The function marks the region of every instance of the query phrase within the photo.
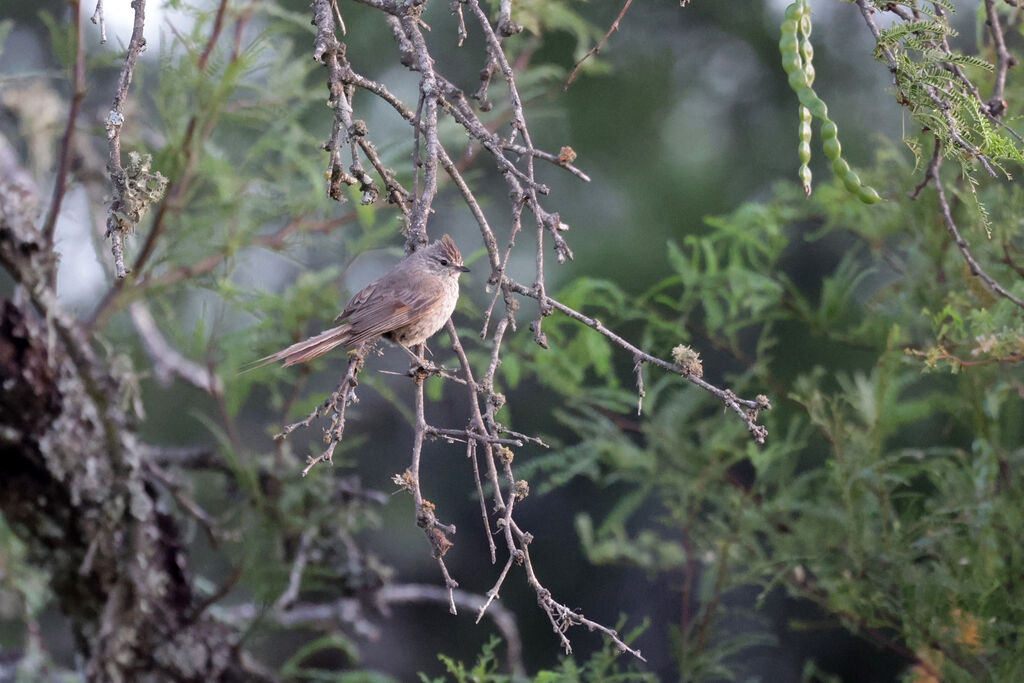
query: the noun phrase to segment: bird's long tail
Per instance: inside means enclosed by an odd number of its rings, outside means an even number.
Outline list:
[[[349,339],[351,331],[351,325],[343,324],[324,331],[312,337],[294,344],[286,348],[252,362],[242,371],[248,371],[276,362],[283,361],[283,366],[286,367],[309,361],[323,355],[338,346],[346,343]]]

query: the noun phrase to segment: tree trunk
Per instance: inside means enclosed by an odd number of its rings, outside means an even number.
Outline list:
[[[0,510],[8,524],[27,546],[31,562],[48,575],[51,588],[72,624],[86,679],[97,681],[210,681],[243,679],[235,630],[202,614],[188,579],[180,532],[174,519],[164,511],[158,490],[147,473],[124,379],[112,359],[97,354],[76,322],[59,309],[52,283],[56,257],[35,223],[36,192],[26,175],[11,166],[13,155],[7,141],[0,137],[0,260],[29,299],[24,304],[0,299]]]

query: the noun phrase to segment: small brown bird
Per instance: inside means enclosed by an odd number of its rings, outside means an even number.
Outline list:
[[[381,336],[408,349],[424,342],[444,326],[454,310],[459,294],[458,276],[463,272],[469,272],[454,241],[446,234],[440,239],[406,256],[381,278],[368,285],[353,297],[335,321],[339,325],[256,361],[254,368],[282,360],[285,367],[317,358],[340,345],[351,349]]]

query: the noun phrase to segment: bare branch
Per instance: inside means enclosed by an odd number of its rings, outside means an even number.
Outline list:
[[[426,241],[430,207],[438,188],[437,167],[444,168],[478,223],[491,267],[488,283],[497,287],[483,326],[486,338],[498,296],[504,299],[505,311],[493,328],[488,367],[478,382],[452,321],[446,324],[461,370],[458,374],[415,356],[409,372],[414,384],[414,434],[410,466],[393,481],[413,496],[417,525],[424,530],[445,582],[443,594],[452,612],[458,607],[457,584],[443,561],[455,529],[437,519],[435,504],[425,498],[419,476],[424,440],[429,437],[466,442],[492,564],[497,561],[497,546],[491,532],[491,516],[509,554],[493,588],[476,608],[480,617],[495,600],[514,563],[525,567],[528,580],[565,649],[571,647],[564,631],[574,624],[601,631],[614,639],[620,649],[640,657],[640,653],[626,645],[613,630],[591,621],[553,599],[538,579],[530,563],[528,547],[533,537],[519,527],[514,517],[519,502],[529,494],[528,482],[513,477],[513,450],[531,442],[544,446],[542,439],[512,431],[497,420],[505,398],[494,386],[506,332],[516,330],[517,293],[537,299],[540,314],[531,327],[538,342],[546,346],[541,319],[558,309],[609,337],[633,355],[638,377],[638,394],[643,394],[642,362],[651,363],[682,375],[716,395],[743,418],[760,443],[764,438],[764,428],[756,424],[758,411],[769,408],[766,398],[747,401],[709,384],[678,365],[648,355],[595,321],[548,297],[545,284],[545,245],[549,237],[559,263],[572,258],[572,252],[563,235],[569,226],[539,202],[549,189],[535,177],[535,158],[560,166],[585,181],[590,178],[573,165],[575,151],[564,146],[557,155],[534,148],[511,64],[502,50],[502,40],[513,28],[510,3],[501,3],[497,31],[477,0],[465,0],[452,8],[459,17],[465,10],[480,25],[488,50],[482,78],[485,87],[492,73],[501,72],[508,93],[512,119],[510,132],[505,138],[483,123],[461,90],[436,70],[421,29],[420,3],[391,0],[360,0],[386,13],[403,64],[420,75],[416,108],[409,107],[382,84],[354,71],[326,18],[330,6],[323,0],[314,3],[314,22],[317,26],[315,57],[327,65],[336,121],[327,147],[332,154],[332,169],[337,169],[339,146],[347,140],[357,164],[357,148],[367,155],[394,195],[393,174],[371,158],[368,132],[353,115],[352,99],[355,88],[367,91],[388,104],[412,126],[416,182],[409,209],[399,203],[409,222],[405,225],[407,251]],[[438,117],[445,112],[490,154],[509,187],[511,224],[503,254],[487,216],[437,136]],[[466,386],[470,417],[464,429],[429,426],[424,417],[424,380],[431,375]],[[535,281],[529,289],[504,275],[522,225],[522,212],[526,207],[535,215]],[[309,422],[338,401],[338,390],[324,407],[285,429],[281,436]],[[490,511],[484,500],[484,476],[494,499]],[[330,441],[326,452],[306,467],[329,458],[337,441]],[[410,196],[404,190],[398,193],[401,202]]]
[[[760,411],[770,409],[770,403],[766,396],[759,396],[754,399],[740,399],[731,390],[718,388],[680,366],[658,358],[640,349],[606,327],[598,320],[589,317],[549,297],[545,297],[546,303],[562,313],[594,329],[638,359],[682,376],[692,383],[713,394],[726,406],[742,418],[746,424],[756,443],[763,444],[767,436],[767,429],[757,422]],[[507,286],[514,292],[534,298],[538,298],[538,294],[531,288],[506,278]]]
[[[96,3],[94,12],[90,19],[93,24],[98,24],[100,32],[100,43],[105,44],[107,40],[105,26],[104,9],[103,4],[104,0],[96,0]]]
[[[134,301],[129,308],[132,321],[152,364],[157,380],[166,386],[170,383],[172,377],[176,375],[198,388],[213,393],[223,392],[223,385],[219,377],[208,369],[184,357],[166,341],[160,332],[149,308],[141,301]]]
[[[347,409],[350,403],[356,402],[355,391],[358,385],[358,375],[365,364],[366,356],[372,345],[364,345],[350,352],[348,367],[338,386],[327,400],[315,409],[303,420],[287,425],[280,433],[275,436],[275,440],[283,440],[298,427],[307,427],[315,418],[328,413],[332,413],[331,424],[324,437],[327,447],[319,456],[309,458],[301,474],[305,476],[319,462],[332,462],[333,453],[343,437],[346,421]]]
[[[420,602],[445,602],[452,600],[458,605],[470,611],[479,611],[485,599],[479,595],[460,590],[456,590],[451,593],[432,585],[414,584],[395,584],[383,587],[376,595],[377,600],[391,605]],[[522,644],[514,615],[505,607],[499,603],[491,607],[489,615],[506,642],[509,665],[513,675],[524,676],[526,671],[522,658]]]
[[[986,24],[992,37],[996,52],[997,59],[995,84],[992,96],[987,104],[987,111],[992,117],[1001,118],[1007,107],[1005,92],[1007,73],[1010,67],[1017,62],[1007,49],[999,16],[994,0],[985,0]]]
[[[305,528],[300,538],[299,544],[295,554],[287,585],[285,589],[274,604],[274,608],[279,611],[283,611],[290,606],[297,600],[301,586],[302,577],[308,562],[309,549],[317,530],[316,526],[310,526]]]
[[[620,12],[606,33],[596,45],[586,52],[587,53],[576,62],[562,90],[567,90],[577,76],[580,69],[583,63],[592,56],[600,51],[607,42],[613,32],[618,31],[620,23],[632,3],[632,0],[626,0]]]

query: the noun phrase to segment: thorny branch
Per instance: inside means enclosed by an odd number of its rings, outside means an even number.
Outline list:
[[[436,70],[422,32],[421,3],[392,0],[359,0],[385,13],[403,64],[420,77],[416,108],[409,107],[385,86],[358,73],[348,59],[345,46],[338,39],[330,0],[314,0],[314,58],[326,67],[334,119],[325,149],[329,155],[328,195],[339,200],[341,184],[360,184],[366,202],[374,199],[365,195],[374,182],[360,164],[361,154],[370,162],[387,191],[387,200],[398,207],[405,219],[406,251],[426,242],[430,208],[438,189],[438,165],[446,172],[479,225],[491,270],[487,283],[496,287],[493,301],[485,316],[482,337],[487,338],[493,308],[500,296],[506,307],[490,334],[491,356],[484,376],[477,381],[454,324],[449,320],[446,327],[460,365],[460,377],[427,361],[415,361],[409,372],[414,382],[415,422],[410,467],[394,477],[396,485],[412,494],[417,524],[423,528],[443,576],[450,612],[456,613],[458,586],[443,561],[456,529],[439,521],[435,504],[422,495],[420,465],[426,438],[464,441],[473,472],[492,563],[497,563],[492,521],[509,555],[486,599],[476,606],[478,621],[497,597],[513,565],[521,566],[566,653],[572,649],[566,631],[575,624],[604,633],[622,650],[642,659],[639,651],[630,647],[612,630],[555,600],[537,577],[528,548],[534,536],[519,527],[512,513],[529,492],[528,482],[514,478],[514,450],[529,442],[543,444],[542,440],[507,429],[496,417],[506,399],[494,386],[506,332],[515,331],[520,295],[537,300],[539,315],[530,325],[536,342],[547,349],[542,319],[556,311],[587,325],[629,353],[634,359],[640,399],[644,395],[642,365],[646,363],[680,375],[714,395],[745,422],[757,443],[763,443],[768,431],[757,422],[760,411],[771,408],[767,398],[742,399],[707,382],[686,369],[645,352],[595,320],[548,296],[545,284],[545,249],[550,243],[560,264],[574,256],[563,234],[569,228],[557,214],[544,208],[540,198],[550,190],[535,177],[535,158],[561,167],[586,181],[588,176],[573,165],[576,153],[566,146],[557,155],[534,148],[513,69],[503,50],[502,39],[522,29],[511,20],[511,3],[502,1],[496,28],[477,0],[460,1],[455,8],[460,41],[467,35],[464,11],[484,35],[487,52],[481,75],[484,93],[492,73],[501,73],[512,117],[507,137],[488,128],[460,89]],[[503,251],[482,207],[437,135],[439,114],[447,114],[467,132],[472,143],[487,151],[509,187],[511,224]],[[411,194],[397,182],[395,172],[383,166],[369,137],[365,122],[354,118],[353,97],[356,89],[370,93],[392,107],[413,128],[415,187]],[[465,386],[469,404],[468,426],[459,429],[429,425],[424,416],[424,382],[431,374]],[[342,435],[347,407],[365,357],[350,360],[349,370],[327,402],[304,419],[286,427],[277,438],[283,438],[299,427],[307,427],[317,416],[332,413],[332,428],[327,431],[328,447],[320,457],[310,459],[302,474],[319,462],[328,461]],[[535,229],[535,280],[530,287],[509,278],[505,271],[520,231],[523,209],[533,214]],[[341,164],[343,146],[350,147],[352,163],[347,172]],[[490,512],[484,501],[483,477],[493,498]],[[477,93],[481,111],[490,105]]]

